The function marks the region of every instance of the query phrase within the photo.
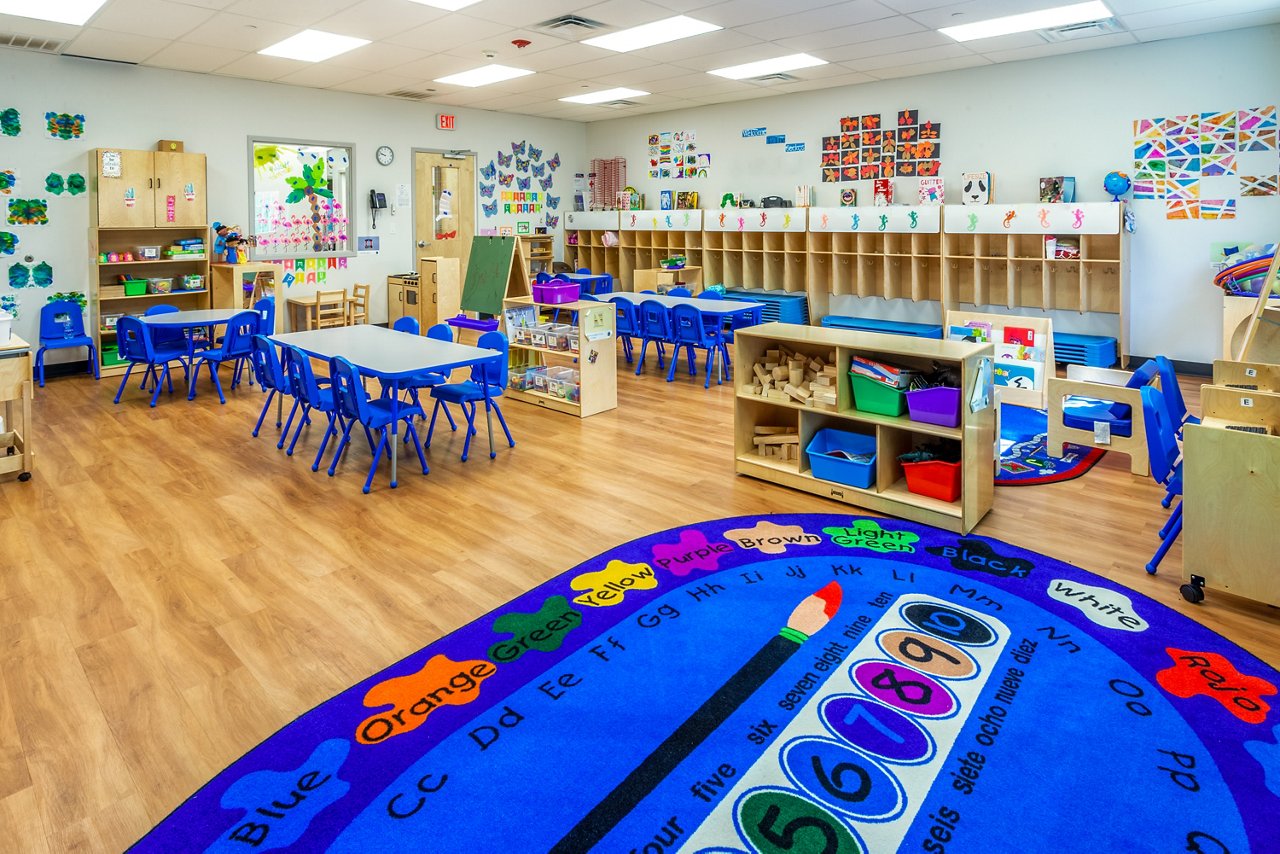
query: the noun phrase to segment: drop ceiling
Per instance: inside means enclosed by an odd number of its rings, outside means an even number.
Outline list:
[[[455,13],[401,0],[110,0],[82,28],[0,14],[0,34],[61,41],[56,53],[172,69],[381,96],[400,91],[427,95],[423,104],[466,107],[553,118],[590,121],[855,84],[1276,23],[1280,23],[1280,0],[1107,0],[1120,29],[1055,43],[1033,32],[956,44],[935,29],[1057,5],[1058,0],[845,0],[605,0],[484,0]],[[580,44],[581,39],[679,14],[689,15],[724,27],[718,31],[625,54]],[[257,51],[307,28],[360,37],[372,43],[324,62],[311,63],[258,55]],[[706,75],[707,70],[806,51],[829,64],[793,72],[787,82],[732,81]],[[436,83],[434,79],[494,62],[533,70],[536,74],[474,90]],[[617,86],[651,92],[625,107],[567,105],[560,98]],[[569,13],[598,22],[606,29],[553,35],[537,28],[540,23]]]

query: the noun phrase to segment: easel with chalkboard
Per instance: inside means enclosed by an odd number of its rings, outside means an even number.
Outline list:
[[[500,237],[478,236],[473,239],[461,301],[462,311],[497,316],[501,314],[504,300],[531,295],[528,267],[521,241],[515,237]]]

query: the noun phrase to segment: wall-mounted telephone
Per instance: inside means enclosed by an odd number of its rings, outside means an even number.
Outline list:
[[[374,190],[369,190],[369,201],[372,218],[372,226],[376,231],[376,224],[377,212],[387,208],[387,203],[385,194]]]

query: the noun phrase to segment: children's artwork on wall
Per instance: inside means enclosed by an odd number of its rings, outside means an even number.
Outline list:
[[[1223,199],[1221,200],[1201,200],[1199,207],[1200,218],[1205,220],[1236,219],[1236,199]]]
[[[482,216],[487,219],[499,216],[537,215],[543,213],[544,205],[552,210],[560,205],[560,197],[547,195],[554,185],[554,170],[560,163],[558,151],[550,160],[543,160],[545,147],[536,145],[526,139],[519,142],[510,142],[510,154],[498,149],[495,158],[479,169],[480,178],[486,183],[479,183]]]
[[[479,168],[480,177],[485,180],[491,181],[495,179],[497,172],[495,162],[492,158],[487,165]]]
[[[83,292],[77,291],[69,292],[57,292],[48,296],[45,302],[53,302],[65,300],[75,302],[83,309],[87,307],[87,297]]]
[[[21,120],[20,113],[16,108],[10,107],[0,111],[0,132],[3,136],[12,137],[20,136],[21,132]]]
[[[0,194],[7,195],[11,195],[17,184],[18,178],[16,170],[10,169],[0,170]]]
[[[1240,196],[1271,196],[1280,195],[1280,175],[1273,174],[1260,176],[1240,176]]]
[[[545,219],[546,227],[553,230],[559,226],[560,219],[560,215],[552,215],[548,214]]]
[[[85,131],[86,117],[82,114],[75,114],[46,112],[45,117],[48,134],[51,139],[68,140],[81,138]]]
[[[16,295],[12,294],[0,295],[0,310],[6,311],[13,316],[14,319],[20,319],[20,306]]]
[[[11,225],[47,225],[49,221],[47,213],[48,202],[44,199],[29,199],[13,198],[8,201],[8,213],[7,222]]]
[[[937,177],[940,173],[941,141],[941,124],[930,120],[920,120],[919,110],[903,109],[895,114],[892,126],[884,126],[880,114],[868,114],[842,117],[839,122],[839,135],[822,137],[821,174],[824,183],[891,178],[898,176]]]
[[[54,173],[50,173],[46,177],[44,190],[56,196],[60,196],[65,190],[64,178],[60,174]]]
[[[31,279],[30,269],[25,265],[21,263],[13,263],[8,270],[8,283],[11,288],[18,289],[26,288],[30,285]]]
[[[349,148],[325,143],[290,144],[255,139],[252,144],[254,163],[253,187],[254,215],[250,242],[256,247],[254,256],[257,261],[286,256],[310,255],[351,251],[348,212],[353,197]]]
[[[32,268],[31,275],[33,283],[36,287],[45,288],[52,286],[54,280],[53,275],[53,269],[49,263],[43,261]]]
[[[68,193],[73,196],[83,194],[87,189],[87,183],[84,175],[77,173],[73,173],[66,178],[66,188]],[[194,201],[194,193],[192,193],[188,201]]]
[[[648,176],[653,179],[667,179],[705,178],[710,176],[711,157],[709,153],[702,153],[695,130],[677,130],[673,131],[662,131],[648,134]]]
[[[5,231],[0,231],[0,254],[7,255],[13,255],[20,241],[17,235],[11,232]]]

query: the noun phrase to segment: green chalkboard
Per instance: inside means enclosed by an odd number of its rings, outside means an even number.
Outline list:
[[[499,316],[512,272],[513,257],[517,247],[517,238],[478,236],[473,239],[461,301],[461,309]]]

